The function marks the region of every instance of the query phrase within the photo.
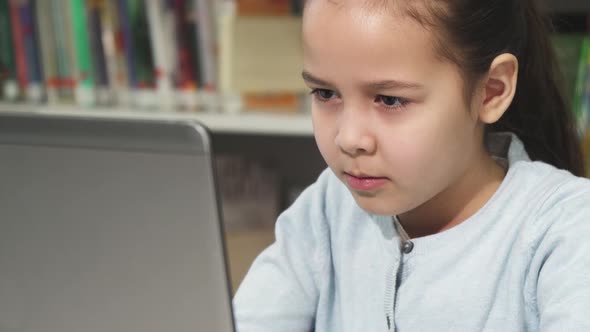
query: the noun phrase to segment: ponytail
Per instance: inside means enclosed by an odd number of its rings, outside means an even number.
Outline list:
[[[474,82],[488,71],[495,57],[506,52],[514,54],[519,62],[518,82],[515,96],[511,105],[498,122],[485,128],[489,132],[509,131],[514,133],[522,140],[531,159],[541,161],[569,171],[578,176],[584,176],[584,166],[580,142],[577,135],[570,106],[566,100],[562,86],[563,79],[549,36],[551,25],[549,19],[538,7],[535,0],[448,0],[444,9],[437,7],[430,7],[425,17],[419,17],[419,11],[412,7],[408,12],[422,23],[426,22],[439,28],[433,30],[439,33],[439,50],[442,55],[462,68],[467,87],[475,86]],[[471,96],[472,91],[467,91],[466,96]]]
[[[521,30],[521,38],[514,41],[510,51],[515,52],[519,62],[519,72],[516,93],[512,104],[500,121],[489,128],[490,131],[510,131],[515,133],[523,142],[528,153],[532,160],[539,160],[553,165],[558,168],[569,170],[574,175],[581,176],[585,174],[580,142],[577,135],[570,104],[564,96],[563,85],[563,79],[556,56],[548,35],[551,27],[548,19],[542,15],[533,0],[521,0],[521,11],[523,20]]]

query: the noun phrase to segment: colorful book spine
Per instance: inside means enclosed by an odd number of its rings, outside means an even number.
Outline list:
[[[51,17],[48,13],[51,13],[51,1],[37,1],[35,4],[37,23],[38,40],[39,49],[42,65],[42,70],[44,81],[44,85],[47,103],[54,104],[60,100],[58,94],[59,88],[59,76],[57,68],[56,51],[55,52],[56,45],[55,40],[53,23]]]
[[[68,0],[60,0],[60,4],[62,9],[62,14],[64,19],[65,43],[65,54],[69,62],[69,66],[70,79],[63,83],[67,85],[71,92],[72,100],[75,103],[79,103],[77,91],[79,72],[78,63],[78,59],[76,54],[75,45],[72,17],[72,9]]]
[[[197,88],[198,84],[197,74],[198,58],[196,39],[196,13],[191,3],[186,0],[174,0],[174,9],[176,17],[176,41],[178,70],[177,75],[177,85],[181,90],[186,89],[192,89]]]
[[[586,127],[587,119],[586,117],[588,115],[584,112],[583,107],[586,92],[585,88],[586,84],[586,80],[588,73],[588,68],[587,64],[590,53],[590,37],[583,38],[580,50],[580,57],[575,86],[575,92],[573,104],[574,109],[574,113],[576,117],[576,122],[579,132],[580,137],[584,136]]]
[[[176,41],[176,57],[175,84],[178,90],[179,102],[180,109],[188,110],[197,110],[199,103],[197,90],[200,82],[198,69],[199,65],[199,53],[197,39],[197,18],[194,1],[190,0],[174,0],[173,7],[176,20],[176,27],[175,31]]]
[[[198,19],[197,36],[200,51],[200,71],[202,74],[202,80],[201,84],[204,89],[208,91],[215,91],[217,87],[217,72],[216,49],[216,41],[217,37],[214,20],[211,18],[215,17],[213,3],[209,0],[195,0]]]
[[[17,77],[20,95],[23,96],[28,87],[28,71],[26,57],[26,53],[24,41],[24,33],[20,13],[20,5],[18,0],[10,0],[10,10],[11,24],[15,57]]]
[[[155,76],[159,107],[163,110],[170,110],[173,106],[174,102],[173,93],[172,74],[173,68],[173,58],[169,51],[171,47],[170,43],[174,38],[167,21],[167,16],[168,8],[162,0],[152,0],[146,2],[149,27],[151,42],[151,48],[153,55]]]
[[[135,89],[138,85],[138,81],[134,64],[135,47],[132,35],[130,14],[127,0],[117,0],[118,20],[119,26],[120,42],[125,54],[125,60],[127,64],[127,76],[130,89]]]
[[[18,97],[19,92],[18,88],[15,59],[12,30],[11,23],[10,8],[8,0],[0,0],[0,85],[0,94],[4,100],[11,101],[15,101]]]
[[[75,75],[76,85],[75,96],[78,104],[84,106],[93,106],[96,101],[94,86],[95,86],[94,74],[92,64],[93,61],[90,52],[90,45],[87,15],[84,0],[69,0],[70,10],[70,18],[72,31],[74,55],[77,65]]]
[[[43,76],[41,67],[40,54],[38,45],[37,30],[37,25],[35,9],[35,3],[30,0],[21,0],[20,5],[20,13],[23,37],[23,41],[26,57],[28,81],[27,79],[27,89],[25,93],[26,100],[36,103],[42,102],[44,98],[43,85]]]
[[[587,36],[580,34],[557,34],[552,36],[552,40],[564,79],[564,87],[570,102],[572,112],[576,125],[580,126],[581,116],[580,112],[581,94],[581,89],[580,85],[584,69],[583,65],[585,61],[583,55],[588,52],[587,47]]]
[[[584,153],[584,158],[586,170],[586,177],[590,179],[590,131],[587,131],[583,139],[582,146]]]
[[[99,0],[101,5],[102,39],[106,62],[110,86],[115,102],[122,107],[129,107],[132,103],[131,90],[128,73],[129,73],[126,52],[124,36],[121,28],[118,9],[119,4],[117,0]]]
[[[581,110],[584,115],[585,122],[582,131],[584,132],[583,141],[583,150],[585,159],[586,171],[586,177],[590,177],[590,53],[586,60],[586,72],[584,92],[584,96],[582,104],[582,110]]]
[[[200,62],[199,69],[201,81],[200,105],[207,110],[219,110],[219,99],[217,98],[218,84],[218,76],[217,53],[218,43],[217,24],[214,3],[212,0],[195,0],[197,13],[197,32],[198,48],[200,52],[199,57]]]
[[[224,95],[224,98],[230,94],[234,96],[233,100],[241,98],[238,91],[234,88],[232,76],[234,70],[233,66],[234,46],[235,42],[234,34],[236,19],[235,6],[230,6],[228,5],[221,8],[219,15],[219,37],[218,35],[219,54],[218,58],[219,68],[218,74],[219,82],[218,89],[220,93]],[[240,106],[235,109],[231,113],[239,111]]]
[[[70,103],[74,102],[74,95],[75,81],[73,75],[75,64],[72,55],[69,28],[69,22],[67,13],[68,9],[62,0],[49,0],[51,3],[51,17],[53,24],[55,40],[55,52],[57,63],[59,98],[60,103]]]
[[[91,0],[87,2],[88,27],[89,33],[90,48],[92,53],[92,66],[94,70],[95,78],[95,84],[97,103],[103,105],[109,105],[112,99],[110,94],[108,73],[105,53],[102,40],[102,19],[101,15],[102,7],[105,4],[101,1],[95,0]]]
[[[153,58],[150,38],[149,33],[149,27],[145,5],[144,1],[138,0],[128,0],[130,19],[131,34],[134,44],[136,50],[133,55],[133,59],[129,63],[134,66],[137,77],[137,84],[135,94],[136,105],[141,108],[146,109],[152,109],[156,107],[157,103],[157,95],[154,93],[155,89],[155,75]]]
[[[164,11],[163,12],[163,27],[165,31],[166,40],[165,49],[167,58],[169,62],[170,70],[170,75],[171,83],[174,89],[174,79],[176,71],[178,70],[177,41],[176,37],[177,33],[176,26],[177,28],[177,19],[175,10],[174,5],[174,0],[160,0],[163,4]]]
[[[166,58],[168,62],[169,69],[168,80],[170,87],[169,93],[172,95],[171,107],[177,109],[181,106],[181,102],[179,96],[177,80],[179,67],[178,54],[178,33],[177,29],[178,25],[177,22],[179,19],[176,14],[174,0],[161,0],[163,9],[162,16],[163,26],[165,38],[165,48]],[[168,105],[163,108],[167,109]]]

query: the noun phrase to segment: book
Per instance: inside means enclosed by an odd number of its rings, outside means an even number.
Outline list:
[[[84,0],[69,0],[69,19],[71,22],[71,38],[73,47],[76,66],[74,74],[74,79],[76,83],[75,94],[75,98],[77,103],[82,106],[93,106],[96,102],[95,89],[94,70],[92,65],[93,61],[90,51],[90,44],[87,13]]]
[[[0,95],[3,99],[11,102],[16,100],[19,93],[16,72],[15,55],[13,45],[13,39],[10,14],[10,8],[8,0],[0,0]]]
[[[300,98],[307,90],[301,78],[302,59],[301,40],[301,18],[293,16],[284,17],[262,16],[257,17],[251,16],[236,17],[228,16],[223,18],[221,26],[220,49],[220,86],[223,94],[241,94],[243,98],[242,106],[244,110],[254,109],[259,111],[264,109],[297,112],[301,107]]]
[[[197,88],[199,83],[197,67],[199,66],[197,38],[197,14],[194,5],[194,1],[180,0],[175,0],[173,4],[176,20],[175,36],[176,42],[177,69],[175,82],[180,89],[189,88]]]
[[[105,5],[105,1],[97,0],[90,0],[86,2],[87,6],[88,29],[90,48],[92,56],[92,67],[94,72],[96,103],[102,105],[110,105],[113,98],[109,86],[109,77],[106,60],[106,56],[103,44],[102,37],[103,30],[102,13]]]
[[[2,0],[5,8],[0,15],[6,16],[9,27],[0,33],[4,38],[2,61],[10,65],[3,65],[2,84],[18,92],[30,100],[38,100],[44,89],[47,102],[54,104],[73,103],[83,106],[112,105],[157,109],[180,108],[184,110],[218,109],[222,96],[224,103],[265,111],[292,111],[301,107],[301,80],[299,76],[300,64],[291,65],[299,58],[300,18],[293,16],[303,2],[292,0],[223,0]],[[231,7],[231,29],[223,31],[221,14]],[[293,82],[300,85],[295,92],[283,74],[290,70],[295,73]],[[225,36],[230,52],[221,51],[220,36]],[[249,15],[236,17],[236,7]],[[265,67],[260,74],[256,73],[256,64]],[[256,30],[249,22],[263,26]]]
[[[73,75],[76,66],[71,43],[70,32],[71,32],[70,23],[68,19],[69,15],[69,5],[61,0],[47,0],[51,2],[51,19],[53,23],[55,42],[55,54],[57,62],[58,82],[58,90],[59,102],[70,104],[74,102],[74,95],[75,81]]]
[[[129,68],[132,68],[135,76],[134,92],[135,105],[144,109],[154,109],[157,103],[157,98],[155,93],[155,74],[153,58],[146,11],[143,0],[127,0],[130,35],[132,42],[132,57],[127,59]]]
[[[24,41],[24,35],[23,26],[20,13],[20,0],[9,0],[11,26],[13,46],[15,56],[16,74],[19,90],[19,98],[22,98],[27,90],[28,84],[28,76],[27,59]]]
[[[141,88],[155,88],[155,70],[149,30],[149,26],[147,18],[146,7],[142,0],[128,0],[132,38],[137,52],[134,53],[133,62],[132,62],[136,69],[137,79],[137,86]]]
[[[279,113],[297,113],[301,106],[300,103],[300,99],[298,95],[293,93],[270,93],[266,94],[260,93],[245,93],[243,96],[243,104],[242,106],[245,111],[268,112]]]
[[[51,1],[37,1],[35,5],[38,36],[38,49],[40,54],[42,65],[42,70],[44,81],[44,88],[46,96],[46,101],[51,104],[58,103],[59,99],[58,93],[59,89],[59,75],[57,67],[56,50],[56,44],[53,23],[51,17],[48,13],[51,13]]]
[[[296,8],[292,8],[297,5],[293,3],[293,0],[236,0],[237,4],[237,15],[240,16],[290,16]]]
[[[176,26],[175,31],[176,67],[174,76],[175,85],[178,91],[179,107],[184,110],[197,110],[199,102],[197,93],[201,80],[198,69],[200,64],[197,36],[198,27],[197,22],[198,18],[194,0],[174,0],[173,5]]]
[[[176,37],[177,29],[177,18],[174,4],[174,0],[159,0],[162,1],[163,12],[162,19],[165,39],[165,51],[170,71],[169,78],[171,81],[172,87],[174,87],[174,76],[178,66],[177,59],[177,41]]]
[[[581,131],[584,133],[582,143],[584,157],[586,168],[586,177],[590,178],[590,54],[588,54],[586,61],[586,76],[584,90],[584,96],[582,102],[581,110],[583,117],[585,121],[584,126]]]
[[[131,20],[127,0],[117,0],[117,5],[118,31],[121,49],[124,50],[126,67],[127,67],[127,73],[126,73],[128,85],[132,89],[136,88],[138,84],[135,68],[133,64],[135,50],[132,32],[131,29]]]
[[[197,13],[197,35],[199,55],[199,68],[201,88],[203,89],[202,97],[203,97],[202,103],[205,108],[210,109],[217,109],[218,105],[215,95],[218,83],[217,80],[218,75],[217,60],[217,41],[216,14],[213,0],[194,0]]]
[[[113,94],[114,101],[121,107],[128,107],[132,105],[131,82],[130,83],[125,37],[122,27],[118,9],[120,4],[118,0],[96,0],[99,4],[102,27],[102,42],[106,62],[109,85],[109,89]]]
[[[582,111],[582,104],[584,96],[584,87],[586,79],[587,67],[586,63],[590,50],[590,37],[584,34],[558,34],[552,36],[552,40],[565,81],[565,86],[572,109],[579,136],[584,135],[583,130],[585,126],[585,116]]]
[[[173,73],[175,56],[172,51],[175,47],[174,42],[174,26],[173,17],[174,13],[168,5],[161,0],[146,1],[148,22],[151,40],[151,47],[153,56],[157,94],[158,96],[158,105],[161,109],[166,110],[172,109],[174,105],[173,84]]]
[[[19,5],[20,18],[22,29],[23,44],[26,58],[27,76],[27,86],[24,92],[24,96],[26,100],[34,103],[38,103],[42,102],[44,98],[43,83],[43,76],[41,68],[41,64],[38,43],[35,4],[32,0],[20,0]]]
[[[78,87],[79,85],[80,70],[76,50],[73,27],[72,15],[72,8],[70,0],[60,0],[60,6],[62,10],[61,16],[63,17],[64,21],[63,27],[65,40],[64,41],[64,54],[67,58],[69,62],[67,63],[69,74],[69,78],[63,81],[63,86],[68,89],[71,96],[70,102],[77,104],[84,105],[80,101],[80,91]]]
[[[590,36],[583,39],[579,64],[576,82],[574,101],[574,111],[576,115],[576,125],[580,135],[582,138],[587,129],[588,121],[588,114],[585,110],[586,88],[588,77],[590,74],[590,69],[588,65],[588,60],[590,56]]]

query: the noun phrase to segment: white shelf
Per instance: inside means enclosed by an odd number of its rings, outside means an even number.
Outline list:
[[[77,116],[89,118],[147,119],[158,119],[169,120],[188,119],[197,121],[205,125],[214,133],[228,133],[262,135],[297,136],[312,136],[312,126],[310,114],[278,114],[267,112],[257,112],[251,111],[235,114],[231,114],[207,112],[171,112],[134,110],[122,108],[87,108],[64,105],[44,105],[0,103],[0,112],[13,112],[32,113],[48,115],[62,115]]]

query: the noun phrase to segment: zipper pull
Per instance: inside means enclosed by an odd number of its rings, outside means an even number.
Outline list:
[[[414,247],[414,243],[413,243],[401,224],[397,216],[393,216],[392,219],[393,222],[396,230],[400,236],[401,240],[401,244],[400,249],[402,253],[407,254],[411,253]]]

